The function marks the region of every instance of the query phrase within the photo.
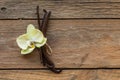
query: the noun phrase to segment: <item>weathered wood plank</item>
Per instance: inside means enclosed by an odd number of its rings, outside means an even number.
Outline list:
[[[34,10],[36,10],[36,6],[39,5],[41,9],[41,15],[43,14],[42,10],[43,8],[49,10],[53,11],[52,12],[52,14],[51,18],[120,18],[120,3],[116,3],[119,2],[120,2],[120,0],[73,0],[75,1],[69,0],[70,1],[62,0],[0,0],[0,9],[1,7],[0,14],[0,19],[17,19],[21,18],[26,19],[31,19],[36,18],[36,14],[35,16],[36,11]]]
[[[120,70],[82,70],[74,71],[76,70],[71,71],[71,70],[64,71],[60,74],[55,74],[48,71],[34,70],[27,70],[29,71],[25,70],[21,70],[19,71],[15,70],[9,71],[11,70],[7,70],[3,71],[0,71],[0,79],[3,80],[48,80],[49,77],[49,80],[120,80]]]
[[[120,68],[120,29],[119,25],[120,20],[96,20],[92,19],[94,20],[51,20],[50,22],[50,26],[48,32],[48,42],[51,46],[53,50],[53,54],[51,57],[54,61],[57,66],[57,67],[70,68],[99,68],[103,67],[116,68]],[[21,34],[25,33],[26,27],[27,25],[31,23],[37,25],[37,21],[35,20],[0,20],[0,68],[41,68],[42,66],[40,63],[38,54],[36,50],[31,55],[23,56],[20,54],[20,50],[17,45],[15,39]]]
[[[120,70],[99,70],[97,71],[98,77],[97,75],[95,80],[98,80],[96,79],[101,80],[120,80]]]
[[[52,80],[80,80],[81,77],[81,80],[92,80],[90,79],[94,80],[95,74],[96,76],[95,71],[65,71],[60,74],[55,74],[51,72],[47,71],[34,70],[24,71],[25,70],[21,71],[14,71],[16,70],[12,71],[7,70],[5,71],[0,71],[0,79],[5,80],[17,80],[15,79],[19,80],[23,79],[21,80],[29,80],[27,79],[32,80],[49,80],[47,79]]]

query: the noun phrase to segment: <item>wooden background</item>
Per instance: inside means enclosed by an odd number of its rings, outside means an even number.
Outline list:
[[[0,80],[120,80],[120,24],[120,0],[0,0]],[[36,7],[38,4],[40,7],[41,18],[43,14],[42,9],[46,9],[52,11],[48,32],[48,42],[51,46],[53,50],[52,59],[55,63],[58,68],[65,69],[61,74],[55,74],[43,67],[39,60],[38,52],[36,50],[31,54],[26,56],[22,56],[18,47],[15,41],[17,37],[21,34],[25,33],[26,27],[30,23],[37,26],[36,15]]]

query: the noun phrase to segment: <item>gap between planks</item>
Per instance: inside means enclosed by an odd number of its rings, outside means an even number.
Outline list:
[[[120,20],[120,18],[51,18],[48,20]],[[12,18],[10,19],[0,19],[1,20],[38,20],[35,18],[18,18],[16,19]],[[43,18],[40,18],[41,21]]]
[[[120,70],[120,68],[58,68],[56,69],[67,70]],[[0,68],[0,70],[50,70],[47,68]]]

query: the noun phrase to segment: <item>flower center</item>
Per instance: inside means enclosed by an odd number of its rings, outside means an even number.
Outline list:
[[[31,42],[30,45],[31,48],[34,48],[35,46],[34,42]]]
[[[27,42],[28,46],[32,48],[36,47],[35,46],[34,42],[28,41]]]

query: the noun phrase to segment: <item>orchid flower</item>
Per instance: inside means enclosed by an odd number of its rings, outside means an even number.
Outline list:
[[[16,40],[16,41],[18,45],[21,49],[21,54],[28,54],[32,52],[35,48],[35,47],[39,48],[45,45],[47,41],[47,38],[45,38],[42,32],[34,27],[34,25],[30,24],[27,26],[27,33],[19,36]]]

